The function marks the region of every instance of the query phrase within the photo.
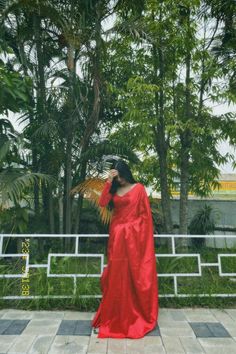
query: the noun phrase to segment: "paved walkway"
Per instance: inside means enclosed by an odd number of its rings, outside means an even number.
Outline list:
[[[129,339],[97,338],[97,334],[92,331],[91,320],[95,313],[90,312],[56,311],[28,311],[9,309],[0,310],[0,354],[106,354],[160,354],[164,353],[173,354],[187,353],[192,354],[204,353],[217,354],[236,354],[236,309],[223,309],[225,310],[196,308],[170,309],[160,308],[157,328],[141,339]]]

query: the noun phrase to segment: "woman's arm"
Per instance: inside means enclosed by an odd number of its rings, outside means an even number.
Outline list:
[[[151,207],[148,195],[147,194],[145,187],[143,185],[141,197],[139,208],[139,215],[143,217],[144,219],[148,220],[152,219],[152,214]]]
[[[150,202],[145,187],[143,186],[140,197],[140,201],[138,210],[139,212],[139,216],[137,219],[140,227],[139,230],[139,239],[140,243],[141,255],[142,255],[146,254],[149,259],[151,254],[154,255],[155,246],[154,237],[154,227]]]
[[[111,200],[113,196],[111,193],[109,193],[110,188],[112,184],[112,182],[108,179],[107,179],[104,185],[104,187],[99,199],[98,203],[100,207],[105,207],[109,202]]]

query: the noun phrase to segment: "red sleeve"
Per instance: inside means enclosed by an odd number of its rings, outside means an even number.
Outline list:
[[[112,184],[112,182],[107,179],[104,185],[104,187],[100,196],[98,203],[100,207],[105,207],[109,202],[112,198],[114,196],[110,193],[109,192],[110,188]]]
[[[144,220],[148,221],[152,221],[152,214],[151,207],[148,195],[147,194],[145,187],[143,186],[141,197],[141,200],[139,208],[139,215],[143,217]]]
[[[154,258],[155,257],[155,253],[154,232],[154,227],[150,202],[145,188],[143,185],[139,207],[139,217],[138,219],[140,227],[139,232],[140,230],[140,243],[143,254],[147,254],[145,255],[150,258],[151,254]]]

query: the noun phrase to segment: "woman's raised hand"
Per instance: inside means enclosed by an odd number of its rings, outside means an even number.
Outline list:
[[[115,169],[111,169],[109,172],[108,177],[108,179],[111,183],[113,179],[113,178],[118,175],[118,171]]]

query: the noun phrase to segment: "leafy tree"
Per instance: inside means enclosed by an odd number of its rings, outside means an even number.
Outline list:
[[[180,233],[187,233],[188,207],[188,194],[190,189],[201,196],[209,195],[219,173],[215,165],[234,159],[230,154],[222,155],[216,147],[220,139],[229,139],[231,144],[235,144],[235,116],[230,112],[225,115],[215,116],[207,106],[206,102],[234,101],[234,89],[235,67],[233,58],[235,46],[233,41],[235,24],[233,11],[234,3],[230,1],[230,12],[223,1],[184,1],[179,3],[172,0],[158,1],[149,0],[134,2],[127,0],[114,1],[91,0],[57,0],[47,1],[20,0],[1,2],[1,46],[6,54],[6,61],[0,63],[0,73],[4,86],[0,100],[1,112],[5,114],[9,108],[16,113],[21,107],[24,141],[23,148],[27,151],[22,159],[8,147],[10,139],[15,150],[23,147],[11,139],[6,138],[7,120],[4,116],[2,135],[6,137],[1,151],[4,170],[14,160],[23,164],[23,169],[19,171],[19,166],[11,165],[12,172],[19,173],[19,182],[26,173],[53,176],[57,183],[47,183],[46,179],[39,185],[33,177],[29,180],[34,183],[34,211],[39,223],[43,217],[50,232],[78,233],[80,229],[80,219],[83,202],[83,194],[70,193],[79,185],[100,177],[100,165],[105,155],[113,154],[128,159],[135,173],[143,183],[148,184],[161,191],[164,232],[172,233],[173,229],[170,204],[172,188],[178,179],[180,183]],[[107,31],[102,24],[112,15],[116,15],[114,25]],[[216,42],[221,50],[215,51]],[[58,216],[54,211],[56,207],[59,211]],[[14,191],[19,189],[12,185]]]

